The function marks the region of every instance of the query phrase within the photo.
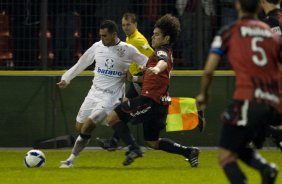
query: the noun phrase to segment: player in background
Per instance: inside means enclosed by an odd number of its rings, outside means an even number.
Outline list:
[[[100,41],[95,43],[83,54],[75,65],[63,74],[61,81],[57,85],[61,88],[66,88],[70,81],[95,61],[95,67],[94,72],[95,74],[91,88],[82,105],[81,106],[76,119],[76,127],[80,134],[77,138],[71,153],[68,159],[61,162],[60,168],[68,168],[73,167],[74,160],[90,141],[92,131],[95,129],[96,125],[104,123],[106,116],[110,112],[120,103],[120,99],[124,97],[126,76],[128,71],[129,66],[133,61],[141,65],[145,65],[148,59],[145,55],[141,54],[136,48],[131,45],[121,41],[120,40],[117,35],[117,27],[116,23],[110,20],[103,21],[99,29]]]
[[[261,0],[261,6],[265,14],[265,16],[263,20],[262,20],[270,26],[272,30],[281,36],[282,34],[281,25],[282,27],[282,11],[280,7],[281,0]]]
[[[198,167],[198,158],[199,152],[198,148],[185,146],[179,144],[167,138],[160,138],[160,131],[164,129],[166,124],[166,119],[168,111],[168,106],[170,99],[168,92],[170,80],[170,73],[173,66],[172,51],[171,47],[180,32],[180,23],[178,19],[172,15],[166,14],[159,19],[155,24],[152,39],[152,46],[155,50],[148,60],[145,70],[141,92],[140,96],[128,100],[117,106],[108,116],[107,121],[112,128],[117,131],[120,137],[124,142],[128,146],[129,150],[126,155],[126,158],[123,163],[125,165],[129,165],[137,158],[143,156],[143,153],[131,135],[128,126],[126,122],[132,122],[131,120],[137,120],[133,122],[143,123],[143,131],[144,139],[148,146],[154,149],[166,151],[167,152],[181,155],[188,159],[191,167]]]
[[[222,28],[215,37],[211,47],[211,50],[206,63],[201,82],[200,94],[197,97],[197,102],[204,107],[208,100],[213,73],[220,61],[223,55],[227,55],[228,60],[236,74],[236,85],[233,97],[233,102],[225,111],[222,115],[223,126],[221,132],[219,147],[219,162],[227,177],[230,183],[235,184],[244,184],[248,183],[245,174],[239,167],[237,160],[238,159],[259,172],[261,176],[263,184],[273,184],[278,174],[278,170],[275,165],[269,163],[253,148],[249,146],[250,142],[255,140],[260,132],[265,130],[280,104],[279,95],[279,85],[280,75],[279,66],[282,62],[281,53],[282,47],[279,36],[271,31],[270,27],[257,19],[257,15],[260,5],[260,0],[235,0],[235,7],[238,13],[238,20],[231,24]]]
[[[281,0],[261,0],[261,6],[265,14],[265,18],[262,20],[270,26],[272,30],[273,31],[280,35],[281,38],[282,36],[282,10],[280,6],[281,2]],[[272,138],[272,139],[276,145],[280,148],[280,149],[282,153],[282,124],[281,126],[282,120],[282,107],[280,107],[280,113],[278,114],[276,119],[271,126],[268,127],[268,131],[266,132],[266,136]],[[282,82],[282,77],[281,80]]]
[[[146,38],[138,31],[137,24],[137,18],[135,14],[131,13],[125,13],[122,18],[122,28],[123,30],[126,35],[126,43],[133,45],[136,48],[143,54],[149,57],[153,54],[154,51],[149,44]],[[132,63],[129,68],[130,75],[131,81],[130,79],[129,89],[126,95],[127,98],[131,98],[135,97],[139,95],[141,91],[143,73],[141,71],[139,67],[136,63]],[[137,77],[140,76],[142,77]]]
[[[124,32],[126,35],[126,43],[133,45],[136,48],[143,54],[149,57],[154,51],[149,44],[146,38],[138,31],[137,24],[137,18],[135,14],[131,13],[125,13],[122,18],[122,28]],[[141,81],[138,76],[142,76],[143,75],[137,63],[133,62],[129,67],[129,74],[132,81],[128,81],[128,86],[129,86],[126,94],[126,98],[132,98],[137,96],[140,95],[142,83],[142,79]],[[117,149],[118,145],[119,137],[117,132],[115,132],[113,136],[111,138],[107,139],[96,138],[97,141],[102,148],[105,149],[109,151],[113,151]]]

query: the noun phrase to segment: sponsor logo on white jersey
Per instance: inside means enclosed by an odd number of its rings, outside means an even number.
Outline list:
[[[113,76],[118,77],[122,76],[124,74],[120,71],[117,71],[113,70],[115,63],[115,61],[113,59],[109,58],[107,59],[106,60],[104,66],[107,68],[105,69],[98,66],[97,69],[97,73],[109,76]]]
[[[122,76],[123,73],[119,71],[110,70],[106,69],[103,69],[99,67],[98,66],[97,71],[99,74],[103,74],[109,76],[119,76],[117,77]]]
[[[105,65],[108,70],[113,68],[114,66],[114,60],[112,59],[106,59]]]

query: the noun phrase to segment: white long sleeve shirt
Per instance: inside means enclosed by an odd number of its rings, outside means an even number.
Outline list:
[[[90,65],[95,61],[95,67],[94,71],[95,75],[93,80],[93,84],[89,92],[88,97],[95,99],[95,98],[100,99],[107,98],[110,96],[112,100],[117,100],[123,96],[124,92],[124,87],[126,76],[129,66],[133,61],[141,65],[145,65],[148,59],[145,55],[141,54],[135,47],[131,45],[121,41],[117,44],[113,46],[108,47],[103,45],[102,41],[100,41],[95,43],[81,56],[79,60],[74,66],[64,73],[61,79],[66,81],[68,83]]]

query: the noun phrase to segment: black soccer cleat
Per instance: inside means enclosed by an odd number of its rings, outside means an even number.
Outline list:
[[[262,178],[262,184],[274,184],[276,179],[278,175],[278,170],[275,164],[269,164],[263,171],[261,174]]]
[[[99,146],[106,150],[110,151],[114,151],[118,149],[118,147],[117,142],[112,139],[102,139],[98,137],[96,139],[97,143],[98,141]]]
[[[143,157],[143,151],[139,148],[131,150],[130,150],[126,152],[126,158],[123,162],[123,165],[126,166],[131,164],[136,158]]]
[[[186,160],[189,162],[192,168],[197,167],[198,167],[199,163],[198,159],[199,155],[199,149],[195,147],[190,148],[192,149]]]

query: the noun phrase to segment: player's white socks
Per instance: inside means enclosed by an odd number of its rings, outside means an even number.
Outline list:
[[[86,138],[81,137],[84,135],[79,135],[76,140],[74,146],[72,150],[72,154],[70,156],[68,160],[70,159],[72,160],[76,159],[74,158],[77,157],[82,150],[87,146],[90,141],[90,136]]]
[[[67,160],[74,162],[73,161],[75,160],[76,156],[73,154],[71,154]]]

